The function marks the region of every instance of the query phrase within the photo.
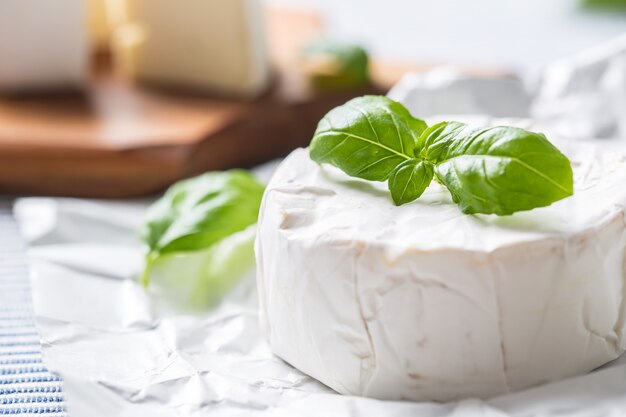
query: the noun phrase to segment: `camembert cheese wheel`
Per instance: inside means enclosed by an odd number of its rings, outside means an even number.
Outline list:
[[[261,313],[273,352],[295,367],[341,393],[385,399],[430,400],[444,401],[473,396],[488,397],[587,372],[618,357],[625,349],[626,280],[626,158],[605,153],[590,145],[558,144],[571,160],[575,174],[575,194],[550,206],[508,216],[462,214],[443,187],[434,181],[420,199],[400,207],[394,205],[385,184],[351,178],[334,167],[313,163],[305,149],[296,150],[279,166],[266,190],[260,214],[256,246]]]

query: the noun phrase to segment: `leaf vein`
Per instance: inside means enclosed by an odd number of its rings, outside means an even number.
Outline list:
[[[376,137],[377,142],[380,143],[381,143],[380,138],[371,121],[368,114],[361,109],[360,107],[356,106],[353,107],[362,114],[364,114],[363,115],[367,121],[372,131]]]
[[[499,186],[492,181],[489,177],[487,173],[486,166],[486,162],[483,158],[482,163],[482,169],[486,183],[490,185],[497,190],[503,191],[504,192],[508,192],[508,191]]]
[[[360,174],[366,170],[386,160],[391,158],[395,158],[397,156],[393,155],[390,155],[385,157],[371,163],[365,166],[358,170],[355,174],[356,175]]]
[[[462,177],[460,176],[457,168],[455,163],[453,161],[451,164],[453,168],[457,178],[458,179],[461,186],[459,190],[459,193],[484,202],[487,203],[493,204],[495,206],[499,206],[495,202],[485,198],[480,197],[472,193],[468,193],[464,190]]]
[[[324,155],[320,157],[320,160],[325,160],[327,156],[331,154],[333,152],[340,146],[348,139],[348,136],[346,134],[342,139],[329,150],[323,154]]]
[[[411,170],[411,171],[410,175],[406,183],[400,196],[401,199],[403,199],[408,186],[412,179],[415,172],[416,165]]]
[[[397,134],[400,147],[403,154],[405,153],[404,145],[402,139],[398,123],[394,117],[393,113],[391,112],[386,108],[383,109],[389,114],[389,115],[396,129]]]
[[[407,155],[399,152],[380,143],[371,140],[364,137],[346,132],[339,130],[334,131],[329,131],[318,133],[317,136],[323,136],[340,134],[359,140],[369,143],[374,146],[376,146],[386,150],[399,156],[407,160],[411,158]]]
[[[545,180],[566,193],[567,195],[570,192],[555,181],[535,168],[527,164],[521,160],[515,157],[505,156],[482,155],[460,155],[450,158],[442,162],[447,162],[452,161],[459,158],[485,158],[506,159],[517,163]]]

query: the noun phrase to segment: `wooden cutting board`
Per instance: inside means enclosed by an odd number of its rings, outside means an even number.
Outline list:
[[[284,155],[294,148],[307,145],[318,121],[327,111],[355,96],[367,93],[384,93],[408,68],[403,66],[373,64],[374,86],[357,91],[321,94],[310,91],[302,76],[293,70],[293,59],[301,43],[322,31],[322,23],[318,17],[309,13],[270,9],[265,13],[271,59],[276,75],[274,85],[267,93],[257,99],[246,101],[177,93],[148,86],[135,85],[114,74],[104,58],[95,67],[90,84],[83,92],[72,94],[6,98],[0,99],[0,193],[52,195],[106,198],[126,198],[156,193],[176,181],[205,171],[250,166]]]

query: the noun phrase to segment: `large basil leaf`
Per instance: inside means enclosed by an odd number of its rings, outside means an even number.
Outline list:
[[[329,112],[320,122],[310,145],[310,157],[319,164],[325,162],[337,166],[349,175],[369,180],[386,181],[392,170],[400,163],[414,157],[414,151],[417,139],[427,126],[423,121],[413,117],[403,105],[388,98],[380,96],[365,96],[351,100]]]
[[[151,266],[162,255],[206,249],[222,239],[255,223],[257,219],[264,188],[251,174],[242,170],[229,171],[209,173],[177,183],[168,190],[165,195],[148,210],[142,236],[150,251],[143,280],[146,284]]]
[[[420,140],[424,147],[420,150],[420,154],[434,159],[436,164],[435,173],[439,181],[449,189],[454,200],[464,213],[479,213],[505,215],[519,211],[542,207],[569,196],[573,194],[573,174],[569,160],[541,134],[527,131],[519,128],[503,126],[470,130],[464,125],[454,122],[445,122],[432,127],[429,132],[425,132],[426,137]]]

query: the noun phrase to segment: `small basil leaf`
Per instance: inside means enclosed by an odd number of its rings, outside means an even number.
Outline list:
[[[330,111],[319,123],[310,146],[310,157],[318,163],[329,163],[338,167],[351,176],[377,181],[385,181],[393,170],[400,162],[413,158],[415,146],[418,137],[426,128],[426,123],[413,117],[403,105],[383,96],[364,96],[352,100]]]
[[[454,123],[449,126],[439,127],[438,131],[443,139],[437,139],[433,131],[433,137],[425,141],[426,149],[421,151],[429,154],[428,146],[432,146],[438,159],[435,171],[438,180],[449,189],[454,201],[458,203],[463,212],[507,215],[519,211],[547,206],[573,194],[573,174],[569,160],[541,134],[527,131],[519,128],[502,126],[482,129],[459,129],[458,123]]]
[[[434,174],[434,170],[433,165],[429,162],[417,159],[410,159],[399,164],[392,172],[388,180],[388,184],[393,200],[396,205],[401,205],[412,201],[420,197],[431,182]]]
[[[460,131],[466,127],[466,124],[458,122],[441,122],[430,127],[422,133],[417,142],[417,149],[419,149],[419,156],[434,163],[437,163],[444,159],[446,150],[451,142],[456,139]]]
[[[143,282],[147,283],[150,267],[160,256],[180,252],[195,251],[208,248],[222,239],[236,232],[243,230],[257,221],[260,204],[264,188],[251,174],[241,169],[228,171],[207,173],[197,177],[179,182],[170,188],[163,197],[148,210],[145,224],[142,233],[142,238],[149,248]]]

